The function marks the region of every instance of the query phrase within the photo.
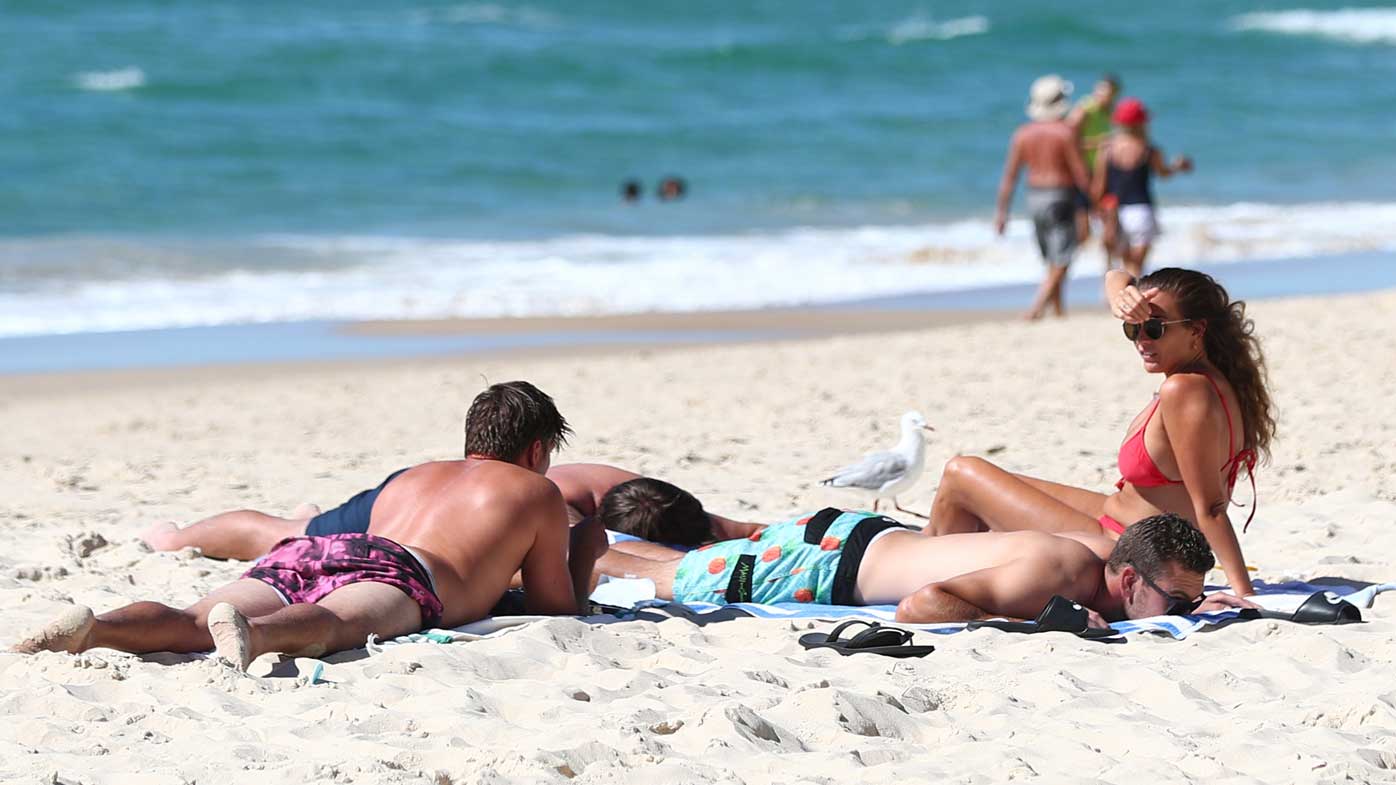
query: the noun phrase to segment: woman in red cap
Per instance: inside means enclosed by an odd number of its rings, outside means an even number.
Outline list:
[[[1148,110],[1138,98],[1126,98],[1118,103],[1112,117],[1117,129],[1096,157],[1092,183],[1092,198],[1107,215],[1103,237],[1108,255],[1117,249],[1122,256],[1124,270],[1135,278],[1140,277],[1152,243],[1159,232],[1154,210],[1150,175],[1156,173],[1162,177],[1192,170],[1192,161],[1183,155],[1168,163],[1159,149],[1151,145],[1147,132]]]

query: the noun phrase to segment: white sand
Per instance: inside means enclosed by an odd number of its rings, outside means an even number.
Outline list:
[[[746,619],[699,628],[682,621],[595,626],[558,618],[494,640],[447,646],[409,645],[373,658],[331,657],[318,684],[308,683],[316,660],[260,658],[247,676],[217,662],[167,654],[141,658],[109,651],[0,657],[0,782],[165,783],[369,782],[822,783],[879,782],[1359,782],[1396,780],[1395,599],[1381,598],[1367,625],[1315,628],[1256,621],[1178,641],[1137,638],[1113,647],[1058,635],[1030,637],[981,632],[934,638],[939,651],[918,662],[803,651],[795,640],[808,625]],[[1159,381],[1144,374],[1114,321],[1090,314],[1061,323],[973,325],[881,336],[511,362],[499,359],[327,368],[92,376],[65,385],[0,378],[1,522],[12,535],[0,558],[0,640],[7,644],[72,601],[103,611],[136,598],[184,603],[236,576],[246,565],[144,551],[135,536],[151,520],[187,520],[238,505],[284,511],[305,500],[331,505],[415,461],[459,455],[464,410],[483,382],[527,377],[554,395],[579,434],[561,460],[605,461],[675,480],[727,515],[767,521],[832,504],[859,506],[866,498],[813,483],[859,452],[892,444],[900,412],[916,406],[935,424],[925,477],[901,502],[924,512],[944,460],[959,451],[983,453],[1016,470],[1105,490],[1123,429]],[[1396,293],[1256,304],[1282,423],[1274,462],[1260,471],[1261,512],[1242,545],[1261,579],[1331,576],[1396,580]]]

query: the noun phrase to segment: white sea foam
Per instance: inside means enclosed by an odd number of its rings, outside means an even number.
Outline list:
[[[938,21],[921,14],[916,14],[890,24],[846,26],[839,33],[839,39],[845,41],[881,40],[896,46],[919,41],[944,41],[969,36],[980,35],[989,32],[991,25],[988,18],[978,15]]]
[[[538,241],[479,241],[371,236],[280,236],[259,238],[233,250],[190,244],[192,259],[176,255],[166,240],[150,249],[168,259],[116,277],[99,241],[59,239],[37,249],[30,240],[0,242],[0,336],[273,321],[560,315],[704,310],[826,303],[881,296],[1037,281],[1042,271],[1027,220],[1012,221],[1006,238],[997,238],[986,219],[964,220],[915,226],[876,226],[691,237],[570,236]],[[1160,214],[1165,232],[1150,260],[1153,265],[1305,256],[1396,248],[1396,204],[1168,206]],[[60,265],[62,277],[36,279],[26,257],[61,258],[66,253],[85,259],[93,278],[74,281],[75,264]],[[1093,249],[1079,259],[1072,274],[1091,277],[1101,270],[1099,251]],[[227,258],[258,259],[258,268],[227,269]],[[191,277],[204,254],[220,272]],[[128,263],[134,248],[124,239],[118,251]],[[19,269],[28,273],[22,279],[4,274]]]
[[[494,24],[499,25],[512,25],[532,29],[538,29],[556,26],[559,20],[557,16],[547,12],[524,6],[509,6],[491,3],[469,3],[440,8],[419,9],[412,14],[413,21],[423,24],[474,25]]]
[[[74,78],[74,83],[82,89],[93,91],[121,91],[139,88],[146,84],[146,76],[143,70],[138,67],[133,66],[119,69],[106,71],[95,71],[79,73]]]
[[[1396,8],[1377,7],[1373,8],[1349,8],[1334,10],[1320,10],[1298,9],[1284,11],[1247,13],[1231,18],[1230,27],[1235,30],[1257,31],[1300,36],[1315,36],[1348,43],[1367,44],[1396,44]]]
[[[937,22],[923,17],[914,16],[898,23],[887,32],[887,41],[895,45],[924,40],[946,40],[987,33],[990,29],[990,22],[986,17],[976,15]]]

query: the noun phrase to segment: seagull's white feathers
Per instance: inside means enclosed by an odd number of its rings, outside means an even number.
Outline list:
[[[905,473],[911,462],[905,456],[892,451],[878,451],[869,454],[859,461],[848,465],[836,471],[833,476],[821,482],[835,487],[854,487],[878,491],[882,490],[884,486],[901,478]]]
[[[923,471],[925,443],[922,431],[929,428],[920,412],[910,411],[902,415],[900,422],[901,435],[898,444],[891,449],[869,453],[863,458],[840,469],[820,483],[837,487],[854,487],[874,492],[877,498],[892,498],[915,483]]]

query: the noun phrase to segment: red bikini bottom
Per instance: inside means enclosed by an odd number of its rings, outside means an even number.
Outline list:
[[[1103,514],[1097,519],[1103,529],[1118,534],[1123,534],[1125,530],[1125,526],[1108,515]]]

